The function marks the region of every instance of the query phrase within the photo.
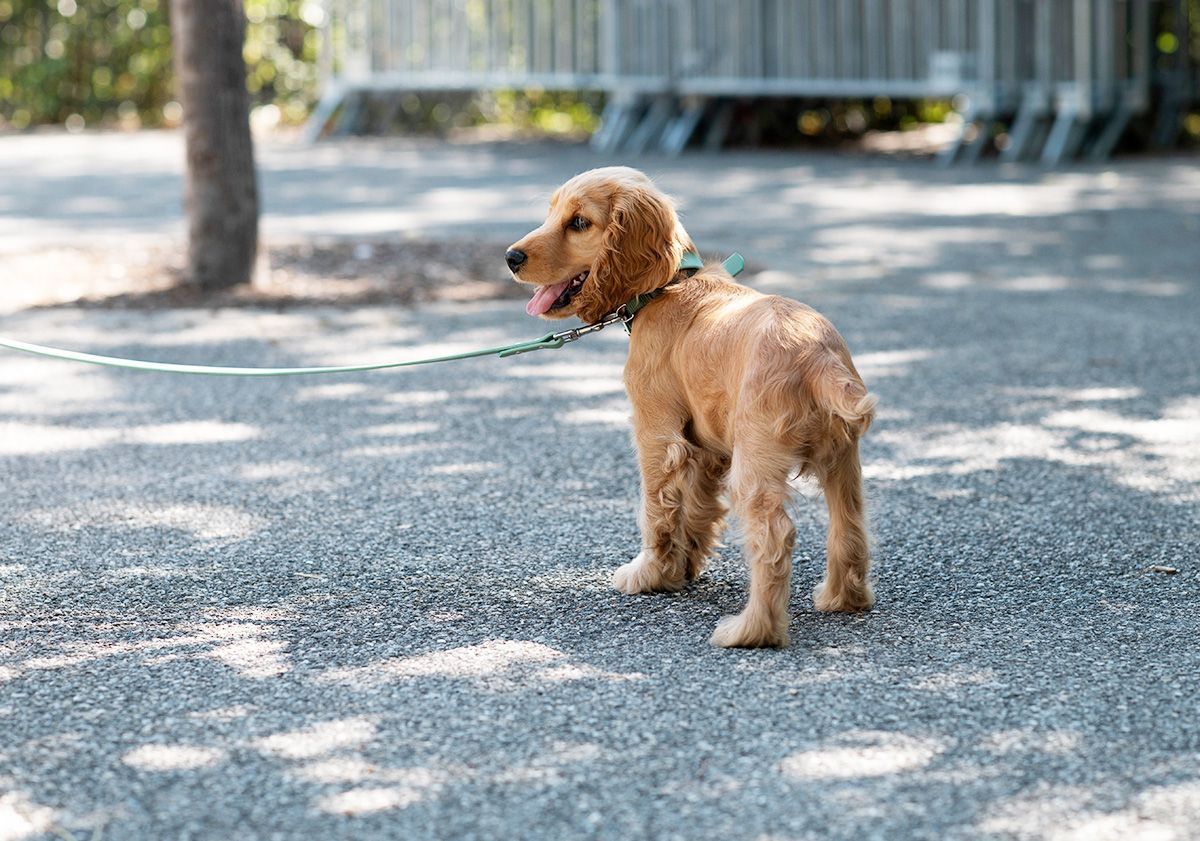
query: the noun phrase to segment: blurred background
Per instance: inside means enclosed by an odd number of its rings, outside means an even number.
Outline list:
[[[1197,71],[1200,61],[1200,0],[808,0],[247,0],[244,58],[256,129],[285,129],[309,123],[309,133],[471,132],[591,138],[605,149],[680,151],[685,145],[778,145],[852,142],[880,130],[912,130],[949,120],[951,128],[933,135],[933,146],[947,156],[987,154],[1051,159],[1200,142]],[[71,131],[177,126],[182,118],[173,80],[168,0],[0,0],[0,132],[57,124]]]

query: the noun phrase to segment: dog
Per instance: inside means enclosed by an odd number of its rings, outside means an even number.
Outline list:
[[[812,593],[819,611],[863,612],[874,605],[858,443],[872,421],[876,402],[857,373],[845,341],[829,321],[805,304],[738,285],[720,264],[709,264],[692,274],[678,268],[684,255],[696,251],[671,202],[642,172],[622,166],[589,170],[569,180],[553,194],[545,222],[507,249],[506,262],[516,281],[535,287],[526,313],[550,320],[576,316],[588,324],[620,311],[640,295],[645,303],[628,324],[631,340],[623,378],[632,406],[633,433],[641,474],[641,553],[615,571],[611,583],[626,594],[677,590],[701,574],[722,532],[729,502],[737,518],[751,579],[749,599],[741,613],[721,619],[710,639],[722,647],[776,647],[788,644],[790,584],[795,528],[786,510],[793,476],[810,475],[820,481],[829,511],[826,576]]]

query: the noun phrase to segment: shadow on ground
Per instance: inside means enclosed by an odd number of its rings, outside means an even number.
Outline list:
[[[304,832],[314,837],[893,838],[1186,838],[1200,819],[1199,624],[1200,388],[1193,329],[1200,311],[1195,247],[1178,248],[1189,204],[1165,202],[1148,258],[1088,210],[1049,213],[1044,226],[989,213],[890,216],[876,224],[813,226],[799,262],[758,275],[759,286],[800,296],[829,314],[846,335],[882,409],[865,447],[881,602],[865,617],[817,615],[807,595],[823,565],[823,506],[811,487],[800,487],[791,649],[766,652],[714,651],[705,642],[719,616],[739,609],[746,585],[736,550],[724,548],[702,580],[679,595],[627,598],[607,587],[608,573],[636,552],[636,478],[620,378],[625,336],[605,333],[560,353],[335,379],[248,381],[148,376],[12,357],[0,369],[0,452],[6,476],[0,522],[0,837],[266,837]],[[110,312],[51,309],[4,318],[4,334],[99,352],[218,364],[294,365],[433,353],[538,334],[511,303],[422,309]]]

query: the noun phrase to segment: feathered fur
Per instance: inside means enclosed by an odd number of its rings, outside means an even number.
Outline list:
[[[636,316],[624,378],[633,408],[634,435],[642,476],[642,553],[614,573],[614,586],[627,593],[678,589],[701,572],[723,529],[727,495],[740,521],[742,542],[751,572],[751,597],[741,613],[722,619],[711,640],[721,646],[778,646],[787,644],[791,561],[795,530],[784,508],[792,493],[787,480],[798,473],[813,475],[823,487],[830,515],[826,577],[814,592],[815,606],[822,611],[862,611],[873,605],[858,442],[871,424],[876,402],[857,373],[844,341],[828,320],[806,305],[782,297],[764,295],[735,283],[720,264],[709,264],[692,277],[671,286]],[[675,277],[681,254],[694,248],[669,199],[637,170],[613,166],[577,175],[554,194],[547,222],[512,246],[528,255],[516,279],[538,285],[558,284],[587,270],[587,279],[569,304],[546,315],[595,321],[636,295],[664,286]]]

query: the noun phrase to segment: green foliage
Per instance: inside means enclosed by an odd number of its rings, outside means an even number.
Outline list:
[[[0,0],[0,128],[64,122],[71,129],[102,124],[159,126],[175,124],[181,113],[173,100],[168,0]],[[275,105],[283,122],[302,122],[316,95],[318,34],[312,27],[322,16],[317,0],[244,0],[247,19],[246,45],[247,83],[255,105]],[[466,98],[402,96],[399,110],[384,104],[381,122],[397,122],[409,129],[437,131],[485,123],[552,134],[586,133],[596,128],[601,97],[596,94],[498,91]],[[918,122],[944,120],[950,104],[938,101],[903,104],[880,100],[870,103],[847,102],[801,111],[797,125],[794,111],[779,116],[779,133],[816,137],[858,132],[861,126],[903,128]],[[1155,29],[1160,62],[1184,51],[1200,62],[1200,0],[1188,0],[1192,12],[1190,37],[1176,37],[1170,4],[1166,4]],[[1194,137],[1200,126],[1194,118],[1185,124]],[[768,136],[777,132],[770,119],[765,126]]]
[[[174,100],[168,0],[0,0],[0,124],[18,128],[45,123],[66,123],[70,128],[117,123],[129,126],[156,126],[178,122],[180,111]],[[286,121],[302,120],[315,93],[317,34],[303,19],[304,0],[246,0],[247,34],[245,49],[248,85],[254,104],[276,103]]]

